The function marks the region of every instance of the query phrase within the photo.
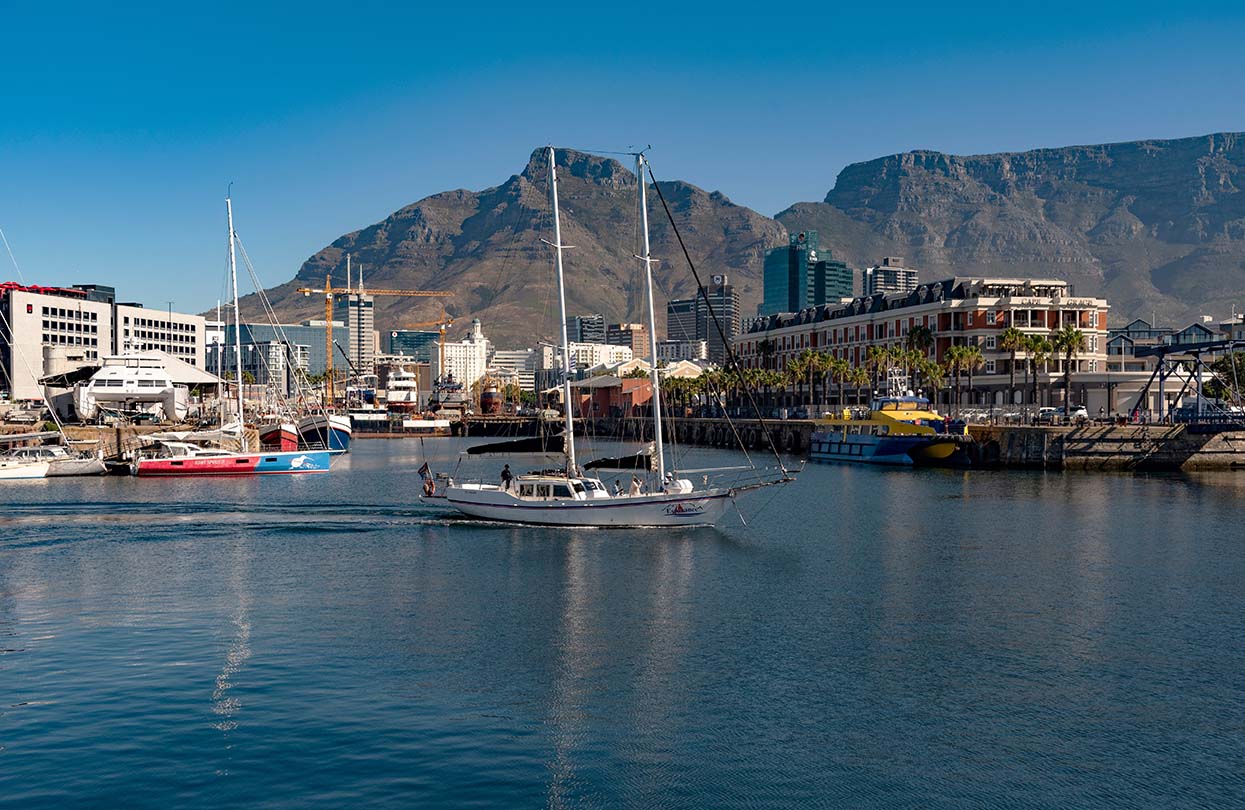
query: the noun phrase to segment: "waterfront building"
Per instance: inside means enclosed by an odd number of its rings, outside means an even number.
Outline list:
[[[832,260],[828,251],[820,252],[817,231],[810,230],[789,235],[789,246],[768,250],[765,255],[763,269],[763,300],[759,312],[760,316],[795,311],[808,307],[828,304],[853,295],[854,281],[852,272],[845,263]]]
[[[437,352],[440,339],[440,331],[398,329],[389,331],[387,351],[389,355],[401,355],[416,361],[428,363],[432,362],[432,358]]]
[[[567,320],[568,341],[574,343],[595,343],[599,344],[606,343],[606,325],[604,316],[600,314],[590,314],[570,317]]]
[[[118,303],[113,306],[114,338],[115,353],[122,354],[129,352],[163,351],[176,358],[199,368],[204,368],[206,347],[205,342],[206,320],[203,316],[178,313],[168,310],[148,309],[137,303]]]
[[[489,360],[490,368],[505,372],[514,375],[521,390],[532,392],[536,391],[535,382],[535,376],[540,355],[530,348],[515,350],[495,350]]]
[[[900,257],[887,256],[882,258],[881,263],[864,270],[862,286],[864,295],[885,294],[906,294],[912,292],[918,284],[917,271],[903,267],[904,260]]]
[[[1245,315],[1235,313],[1227,320],[1219,324],[1223,339],[1238,340],[1245,340]]]
[[[1155,356],[1136,357],[1137,348],[1144,349],[1166,344],[1170,341],[1172,329],[1164,327],[1156,327],[1146,320],[1138,318],[1123,327],[1108,330],[1106,342],[1107,348],[1107,363],[1106,367],[1109,372],[1145,372],[1152,371],[1157,361]]]
[[[569,346],[573,362],[572,377],[579,378],[586,370],[595,366],[615,364],[633,359],[633,353],[629,347],[606,344],[586,343],[571,343]],[[559,385],[561,381],[562,360],[560,347],[545,345],[540,348],[539,356],[534,375],[534,385],[538,392]]]
[[[483,335],[480,321],[473,318],[469,334],[460,341],[446,343],[444,347],[444,358],[439,357],[440,352],[433,353],[429,361],[434,380],[440,379],[444,376],[451,375],[468,390],[484,375],[488,367],[488,359],[491,347],[489,342]]]
[[[160,310],[149,310],[137,304],[117,304],[113,287],[91,284],[63,288],[8,283],[0,285],[0,310],[5,317],[0,323],[0,390],[8,390],[15,400],[36,400],[43,395],[37,380],[44,375],[44,348],[53,348],[78,357],[87,365],[97,365],[104,356],[129,351],[162,350],[187,363],[203,369],[205,361],[205,319],[200,316]]]
[[[657,358],[659,362],[698,361],[704,361],[708,359],[708,352],[707,341],[702,340],[669,340],[657,342]]]
[[[620,323],[607,325],[605,342],[611,345],[627,346],[632,349],[633,355],[638,356],[646,355],[649,351],[649,333],[646,325],[638,323]]]
[[[697,334],[697,321],[696,317],[697,303],[696,297],[686,299],[673,299],[668,301],[666,311],[667,325],[666,332],[667,340],[676,341],[689,341],[698,339]]]
[[[667,306],[667,340],[680,341],[702,340],[706,342],[708,360],[719,365],[724,363],[726,356],[726,346],[740,331],[740,304],[738,294],[725,274],[714,274],[705,288],[704,295],[686,299],[672,299]],[[722,329],[720,334],[714,320],[715,316]]]
[[[306,373],[309,361],[310,347],[276,340],[245,342],[241,344],[241,368],[244,380],[254,384],[266,386],[285,395],[291,395],[297,391],[299,373]],[[233,343],[228,343],[223,346],[220,356],[223,367],[222,377],[232,378],[236,366]]]
[[[986,365],[975,373],[971,391],[963,390],[961,405],[1005,406],[1009,383],[1010,354],[999,347],[999,335],[1010,326],[1024,333],[1049,336],[1067,325],[1080,329],[1086,337],[1086,349],[1072,359],[1072,402],[1113,413],[1129,407],[1146,382],[1147,372],[1111,373],[1107,365],[1107,301],[1101,298],[1075,296],[1067,282],[1058,280],[977,277],[948,279],[920,285],[907,295],[877,295],[857,298],[846,304],[805,309],[800,312],[758,319],[733,342],[744,367],[780,369],[807,348],[827,353],[864,368],[869,347],[907,346],[909,333],[918,326],[929,330],[933,341],[928,350],[930,358],[942,363],[952,345],[978,346]],[[1051,358],[1038,369],[1039,403],[1031,403],[1031,393],[1023,389],[1025,355],[1017,357],[1015,402],[1026,404],[1062,404],[1061,386],[1065,360],[1061,355]],[[851,401],[867,402],[871,391],[865,389],[850,392]],[[786,396],[786,405],[800,405],[801,397],[792,388]],[[950,397],[943,388],[942,399]]]

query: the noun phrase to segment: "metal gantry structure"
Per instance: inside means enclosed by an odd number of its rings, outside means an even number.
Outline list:
[[[325,346],[326,350],[325,401],[326,408],[331,406],[335,400],[333,361],[333,345],[332,328],[334,300],[340,296],[359,298],[366,296],[425,297],[447,297],[455,295],[452,291],[379,289],[365,288],[362,282],[362,273],[360,269],[359,286],[351,286],[350,277],[350,254],[347,254],[347,283],[345,287],[332,287],[331,274],[327,274],[323,288],[298,288],[297,292],[307,296],[314,294],[324,296],[325,304]]]
[[[1197,421],[1238,422],[1245,421],[1245,413],[1240,410],[1227,410],[1206,396],[1203,389],[1207,378],[1215,376],[1205,359],[1208,355],[1212,362],[1218,357],[1245,350],[1245,340],[1227,339],[1197,343],[1136,347],[1134,357],[1157,357],[1155,369],[1140,392],[1136,402],[1130,412],[1134,417],[1144,410],[1151,389],[1156,383],[1158,388],[1158,420],[1163,421],[1174,414],[1167,410],[1166,383],[1170,378],[1181,382],[1180,387],[1173,401],[1180,401],[1192,388],[1196,395],[1194,413],[1181,416],[1181,421]],[[1240,403],[1242,392],[1241,381],[1232,381],[1231,386],[1236,400]]]

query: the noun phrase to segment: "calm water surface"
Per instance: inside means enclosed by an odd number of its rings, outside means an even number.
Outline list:
[[[19,807],[324,807],[371,806],[1104,808],[1240,807],[1245,799],[1245,540],[1240,509],[1245,473],[1187,477],[916,471],[810,465],[796,485],[756,495],[742,505],[752,524],[665,532],[545,530],[449,521],[414,501],[421,446],[411,441],[365,441],[329,476],[202,482],[123,479],[66,479],[2,484],[0,519],[0,805]],[[688,463],[737,463],[737,456],[704,450]],[[449,443],[430,444],[439,459],[452,456]]]

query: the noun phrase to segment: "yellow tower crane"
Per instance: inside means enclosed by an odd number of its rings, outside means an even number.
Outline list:
[[[332,324],[334,299],[339,296],[364,296],[430,297],[453,296],[454,292],[446,291],[376,289],[363,287],[360,273],[360,282],[358,287],[350,286],[348,269],[348,279],[346,287],[332,287],[331,275],[326,275],[324,288],[298,288],[297,291],[305,296],[315,294],[324,296],[325,304],[326,385],[325,394],[325,407],[331,407],[334,401],[333,350]],[[347,260],[349,269],[349,254]]]

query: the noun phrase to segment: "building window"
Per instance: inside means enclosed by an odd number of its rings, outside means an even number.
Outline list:
[[[991,374],[995,373],[995,367],[996,365],[994,360],[987,360],[985,366],[985,370],[987,374]]]
[[[985,339],[985,348],[988,350],[996,350],[996,337],[993,335],[988,335]]]

